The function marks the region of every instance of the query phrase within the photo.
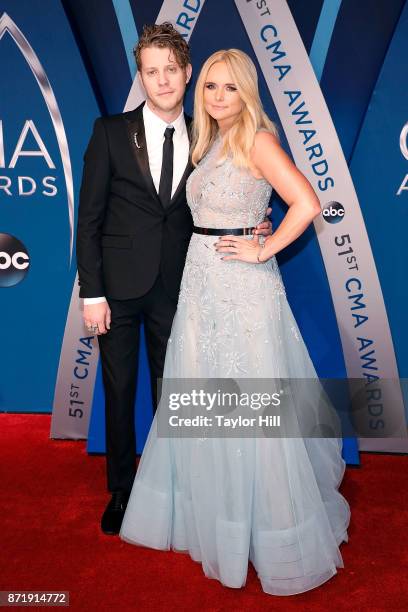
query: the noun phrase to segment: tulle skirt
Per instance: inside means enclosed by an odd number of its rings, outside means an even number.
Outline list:
[[[341,455],[342,437],[323,438],[319,437],[163,437],[158,435],[159,413],[167,408],[161,401],[151,427],[137,472],[119,536],[127,542],[160,550],[187,551],[192,559],[200,563],[206,576],[217,579],[226,587],[239,588],[245,584],[249,560],[253,564],[264,591],[274,595],[291,595],[315,588],[332,577],[343,564],[339,544],[348,540],[347,530],[350,519],[349,505],[338,489],[344,474],[345,463]],[[189,247],[178,304],[167,349],[163,379],[234,379],[277,378],[318,379],[288,302],[275,257],[260,266],[234,261],[224,263],[211,247],[215,238],[194,234]],[[292,405],[295,420],[302,410],[302,405]]]

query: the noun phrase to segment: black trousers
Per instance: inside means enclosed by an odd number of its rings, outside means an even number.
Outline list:
[[[107,481],[108,490],[112,493],[118,491],[130,492],[136,472],[136,437],[134,423],[134,409],[139,351],[140,325],[143,318],[151,381],[151,385],[154,413],[157,408],[157,379],[162,377],[167,344],[177,306],[177,302],[166,293],[160,274],[152,287],[143,297],[126,300],[118,300],[108,299],[112,317],[111,328],[105,335],[98,336],[105,393],[106,453]]]

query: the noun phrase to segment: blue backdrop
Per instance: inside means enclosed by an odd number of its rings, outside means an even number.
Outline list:
[[[67,311],[76,269],[75,258],[70,262],[70,231],[67,190],[58,140],[44,97],[25,57],[10,34],[5,33],[0,41],[2,76],[0,106],[5,162],[0,169],[0,187],[11,183],[8,192],[0,188],[0,232],[10,234],[22,241],[30,255],[30,267],[24,281],[12,287],[1,289],[1,343],[2,359],[0,393],[0,407],[2,411],[50,412]],[[61,2],[37,0],[24,1],[0,0],[0,17],[5,12],[28,41],[38,58],[51,85],[62,120],[69,146],[68,164],[73,171],[74,199],[76,205],[82,170],[82,159],[94,118],[100,111],[77,44]],[[32,122],[20,147],[23,152],[11,169],[10,162],[26,121]],[[18,177],[27,177],[20,181],[24,192],[32,195],[19,194]],[[42,155],[26,155],[31,150]],[[47,189],[42,184],[46,178]]]
[[[378,0],[374,3],[303,1],[292,0],[288,3],[313,64],[352,173],[367,226],[383,288],[401,375],[405,375],[408,364],[406,334],[401,305],[406,299],[406,287],[399,281],[404,271],[396,250],[403,247],[402,227],[406,217],[406,193],[395,196],[406,170],[407,162],[396,143],[403,126],[408,99],[401,99],[400,79],[404,76],[402,60],[407,54],[407,9],[404,0]],[[23,55],[9,36],[2,36],[0,48],[4,76],[0,101],[0,115],[4,137],[5,165],[0,174],[12,180],[12,196],[0,189],[0,232],[12,234],[24,243],[30,254],[30,269],[25,280],[14,287],[1,290],[1,315],[6,324],[1,331],[3,358],[0,410],[48,413],[51,409],[60,348],[75,271],[75,257],[70,265],[70,235],[66,186],[57,139],[44,99]],[[160,0],[145,2],[122,0],[19,0],[0,0],[0,14],[7,12],[34,48],[53,88],[68,139],[76,208],[82,168],[82,157],[96,115],[122,111],[136,70],[130,51],[143,24],[155,22],[161,6]],[[324,265],[313,227],[278,257],[290,303],[320,377],[346,377],[339,335]],[[240,47],[255,59],[233,0],[206,0],[190,41],[194,76],[187,92],[185,108],[191,115],[194,84],[201,64],[213,51],[227,47]],[[19,156],[15,168],[7,167],[26,120],[33,121],[56,168],[50,168],[44,156]],[[142,449],[151,418],[151,404],[145,351],[142,345],[136,420],[139,453]],[[98,370],[87,449],[92,452],[104,452],[103,400],[101,378]],[[261,96],[267,113],[279,123],[272,100],[259,70]],[[32,196],[18,195],[18,176],[32,177],[38,188]],[[274,195],[272,219],[274,227],[280,222],[286,207]],[[349,463],[359,462],[355,440],[347,440],[344,454]],[[52,196],[41,194],[43,177],[52,177],[58,192]],[[29,130],[23,150],[39,150],[38,142]],[[282,145],[289,151],[282,129]]]

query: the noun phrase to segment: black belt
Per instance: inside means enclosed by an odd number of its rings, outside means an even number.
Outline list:
[[[252,235],[254,229],[256,229],[255,227],[245,228],[219,228],[221,229],[213,228],[205,228],[193,226],[193,233],[208,235]]]

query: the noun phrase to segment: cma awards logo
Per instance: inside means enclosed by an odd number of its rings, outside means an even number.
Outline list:
[[[10,160],[6,165],[4,139],[3,120],[0,118],[0,170],[7,169],[15,169],[20,157],[32,157],[42,156],[50,169],[55,169],[56,167],[45,145],[33,120],[26,120],[15,147]],[[17,192],[19,196],[30,196],[36,193],[37,189],[37,184],[35,178],[28,176],[18,176],[16,188],[12,184],[12,179],[8,176],[0,176],[0,192],[8,196],[12,196]],[[56,195],[58,191],[55,184],[56,176],[45,176],[42,180],[43,189],[42,194],[46,196],[52,197]],[[38,148],[34,150],[27,150],[24,146],[30,132],[35,141]]]
[[[30,263],[30,258],[26,248],[23,243],[13,236],[4,233],[0,233],[0,287],[10,287],[16,285],[24,279],[28,271]]]
[[[0,198],[17,196],[22,197],[28,197],[39,192],[46,197],[55,197],[58,192],[56,177],[49,171],[57,169],[54,162],[35,122],[32,118],[26,119],[15,143],[10,143],[7,139],[7,127],[0,116]],[[21,53],[33,75],[49,112],[59,149],[64,177],[67,197],[67,205],[70,241],[70,262],[72,261],[74,230],[74,200],[72,172],[67,139],[62,119],[55,96],[47,76],[34,50],[24,35],[7,13],[3,13],[0,18],[0,41],[8,35]],[[44,161],[48,174],[40,179],[20,173],[22,158],[41,157]],[[14,174],[14,168],[19,174],[11,178],[10,174]],[[5,156],[7,150],[12,151],[10,157]]]
[[[337,223],[343,220],[345,214],[345,210],[343,205],[339,202],[335,201],[331,201],[323,207],[322,211],[322,215],[325,221],[331,224]]]

